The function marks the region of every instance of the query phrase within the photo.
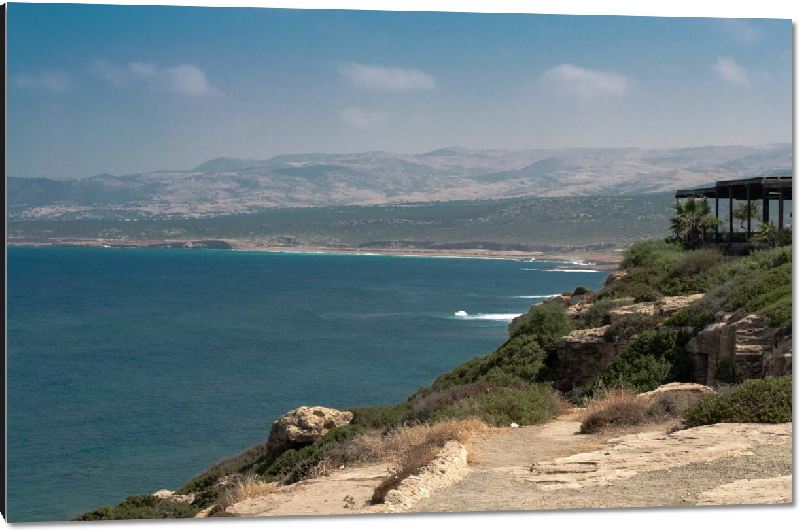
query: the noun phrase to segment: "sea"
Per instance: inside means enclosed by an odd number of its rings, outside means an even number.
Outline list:
[[[11,522],[66,520],[102,505],[115,505],[129,495],[176,488],[213,462],[267,439],[272,422],[286,411],[302,405],[341,407],[398,403],[442,373],[478,355],[489,354],[505,340],[508,322],[545,297],[582,286],[596,290],[608,274],[584,265],[575,271],[546,270],[563,264],[499,259],[249,252],[243,251],[52,247],[7,247],[7,394],[8,516]]]

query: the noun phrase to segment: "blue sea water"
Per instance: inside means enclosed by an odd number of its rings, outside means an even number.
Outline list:
[[[509,317],[523,312],[541,297],[582,286],[598,288],[606,273],[542,271],[540,267],[553,264],[497,260],[211,251],[89,248],[7,248],[7,315],[8,515],[11,522],[64,520],[101,505],[114,505],[129,495],[176,487],[213,462],[266,439],[273,419],[299,405],[347,406],[397,403],[457,364],[493,350],[503,342]]]

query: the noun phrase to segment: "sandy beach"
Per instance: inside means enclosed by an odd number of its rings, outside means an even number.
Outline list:
[[[535,261],[564,262],[559,268],[572,269],[615,270],[623,257],[623,249],[599,251],[567,250],[546,252],[475,249],[435,249],[413,248],[364,248],[340,246],[279,246],[266,242],[231,239],[217,239],[213,241],[226,242],[233,250],[242,251],[285,253],[378,255],[389,256],[460,258],[499,259],[517,260],[522,262]],[[26,241],[7,241],[8,246],[63,246],[140,248],[183,245],[190,250],[193,246],[192,240],[113,240],[109,239],[75,240],[63,239],[44,242]]]

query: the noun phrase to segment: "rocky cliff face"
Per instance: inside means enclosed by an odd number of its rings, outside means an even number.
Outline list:
[[[559,340],[556,351],[558,361],[555,379],[557,389],[563,392],[579,392],[607,367],[610,362],[623,350],[627,342],[610,342],[605,340],[604,335],[609,326],[599,328],[575,330]]]
[[[687,350],[690,354],[695,367],[694,378],[696,382],[714,386],[720,383],[736,383],[749,379],[763,378],[767,376],[778,376],[791,373],[792,356],[791,335],[781,337],[780,330],[771,326],[768,320],[755,314],[741,311],[732,314],[724,313],[717,314],[714,322],[699,332],[687,345]]]

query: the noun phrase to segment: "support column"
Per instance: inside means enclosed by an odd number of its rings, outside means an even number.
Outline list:
[[[752,203],[751,198],[751,185],[747,184],[746,187],[746,195],[747,213],[746,236],[745,241],[749,243],[751,232],[751,207]]]
[[[779,192],[779,200],[778,223],[778,228],[783,230],[784,216],[784,189],[780,187]]]
[[[731,244],[733,241],[734,226],[733,209],[733,194],[732,187],[728,187],[727,192],[728,192],[729,214],[729,234],[728,239]]]
[[[719,190],[717,187],[715,190],[715,216],[718,220],[720,219],[719,214]],[[715,230],[715,242],[719,242],[719,223],[717,223]]]
[[[767,188],[762,186],[762,223],[769,223],[770,218],[769,213],[770,215],[769,202],[769,193]]]

